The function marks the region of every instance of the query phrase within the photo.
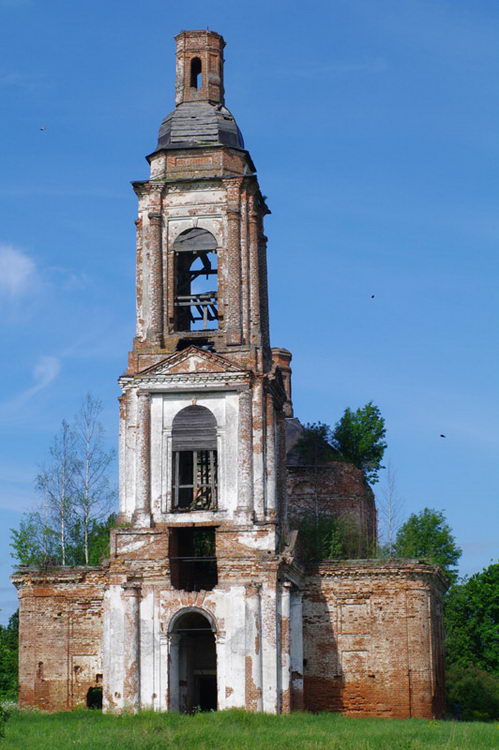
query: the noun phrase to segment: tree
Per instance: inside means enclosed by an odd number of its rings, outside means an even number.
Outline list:
[[[108,471],[115,455],[114,450],[106,450],[104,446],[104,430],[99,418],[103,404],[88,393],[83,400],[80,410],[75,420],[73,430],[75,446],[74,485],[74,495],[73,510],[78,519],[83,539],[84,563],[89,565],[89,538],[93,524],[100,522],[108,514],[116,493],[110,483]]]
[[[393,557],[395,554],[395,541],[397,530],[400,524],[403,502],[398,494],[396,482],[396,476],[390,462],[388,462],[385,475],[385,480],[378,501],[378,509],[380,524],[380,536],[382,540],[382,544],[380,547],[380,552],[383,557]]]
[[[493,563],[482,571],[451,586],[446,596],[444,606],[447,700],[449,709],[452,714],[466,720],[491,720],[499,718],[499,563]]]
[[[482,571],[454,585],[449,589],[445,603],[446,658],[448,666],[457,665],[463,667],[470,665],[499,676],[499,563],[494,563]]]
[[[338,455],[331,445],[333,437],[331,428],[327,424],[320,422],[315,423],[307,423],[304,427],[295,447],[296,450],[305,465],[316,466],[327,463],[332,460],[336,459]]]
[[[11,530],[11,539],[12,557],[16,559],[17,564],[44,567],[48,567],[62,564],[60,549],[57,534],[46,527],[37,524],[36,520],[38,516],[36,512],[24,514],[18,530]],[[103,558],[109,556],[109,544],[110,530],[116,526],[116,515],[113,513],[101,522],[92,521],[88,532],[88,564],[86,561],[82,534],[78,521],[70,527],[66,542],[66,565],[99,565]],[[52,549],[42,546],[40,539],[52,539]]]
[[[447,708],[450,714],[459,719],[466,721],[486,721],[499,719],[499,677],[472,665],[463,666],[455,664],[447,668],[446,675]]]
[[[300,555],[305,562],[319,562],[325,560],[334,560],[359,558],[363,552],[362,536],[357,525],[352,519],[344,518],[306,516],[302,520],[299,527]]]
[[[81,408],[71,425],[64,419],[49,449],[51,463],[36,476],[35,484],[41,495],[40,506],[23,516],[19,528],[11,531],[11,545],[14,557],[21,564],[46,566],[59,564],[66,565],[96,564],[100,559],[96,549],[105,549],[104,537],[114,523],[114,517],[109,516],[112,500],[117,496],[109,478],[109,473],[115,454],[113,450],[106,450],[104,446],[104,431],[99,419],[102,403],[88,394],[83,400]]]
[[[304,427],[303,432],[295,447],[305,464],[316,466],[335,460],[342,460],[351,462],[363,471],[365,477],[372,485],[378,481],[378,472],[383,467],[381,463],[386,447],[384,440],[386,432],[384,421],[377,406],[370,402],[355,411],[347,408],[333,430],[327,424],[320,422],[308,424]]]
[[[50,562],[59,561],[60,551],[57,532],[49,526],[47,520],[40,511],[32,511],[23,515],[18,529],[11,529],[11,546],[14,551],[11,555],[16,558],[20,564],[44,566]]]
[[[422,557],[426,558],[432,563],[440,566],[446,573],[452,582],[457,579],[457,571],[455,567],[463,551],[456,544],[455,539],[443,513],[429,508],[424,508],[420,513],[411,515],[406,522],[402,525],[397,534],[394,549],[397,557],[416,558]]]
[[[74,492],[76,463],[75,438],[68,422],[63,420],[59,431],[54,438],[49,450],[51,458],[51,464],[37,476],[35,482],[37,489],[43,494],[43,501],[56,524],[59,540],[62,566],[66,564],[66,553],[68,532],[74,512]]]
[[[380,413],[379,408],[369,401],[365,406],[353,411],[348,407],[341,418],[337,423],[332,433],[332,447],[338,451],[344,459],[350,461],[363,471],[365,477],[372,485],[378,481],[378,472],[383,467],[381,463],[387,445],[384,439],[386,432],[384,420]]]
[[[18,676],[17,661],[18,663],[18,610],[10,618],[7,626],[0,625],[0,700],[17,700]]]

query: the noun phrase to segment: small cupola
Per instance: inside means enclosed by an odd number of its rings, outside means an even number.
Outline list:
[[[225,44],[223,37],[214,31],[202,30],[181,31],[175,38],[177,46],[176,55],[176,107],[163,121],[160,128],[156,150],[201,147],[213,145],[221,145],[244,150],[244,143],[241,133],[231,112],[225,107],[224,98],[223,68],[224,64],[223,51]]]

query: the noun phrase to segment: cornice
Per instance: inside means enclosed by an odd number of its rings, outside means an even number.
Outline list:
[[[126,376],[121,377],[118,381],[124,393],[134,386],[143,390],[159,391],[178,390],[184,387],[207,390],[220,390],[225,386],[233,390],[249,387],[250,383],[250,374],[246,372],[222,372],[218,373],[203,372],[199,373],[159,374],[134,378]]]
[[[73,566],[49,568],[45,569],[32,566],[21,566],[15,570],[10,580],[19,589],[27,587],[40,585],[85,583],[91,586],[101,583],[95,579],[106,575],[107,566]]]
[[[439,567],[420,560],[410,559],[395,559],[389,562],[371,559],[361,560],[327,561],[308,566],[306,577],[317,577],[323,579],[356,579],[368,577],[377,578],[387,578],[395,580],[406,579],[411,580],[424,580],[427,585],[434,583],[444,591],[448,588],[448,580]]]

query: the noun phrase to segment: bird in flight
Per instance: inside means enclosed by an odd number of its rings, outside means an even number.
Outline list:
[[[446,438],[446,435],[442,434],[440,434],[441,439],[442,438]]]
[[[375,296],[373,293],[371,296],[371,299],[374,299],[375,297]]]
[[[44,127],[40,127],[39,130],[42,131],[47,131],[47,127],[45,125]]]

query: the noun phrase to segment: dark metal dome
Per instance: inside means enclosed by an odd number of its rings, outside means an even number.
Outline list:
[[[244,143],[242,135],[233,116],[227,108],[221,104],[211,104],[206,101],[192,101],[179,104],[163,121],[160,127],[156,150],[193,147],[209,145],[223,145],[244,150]]]

